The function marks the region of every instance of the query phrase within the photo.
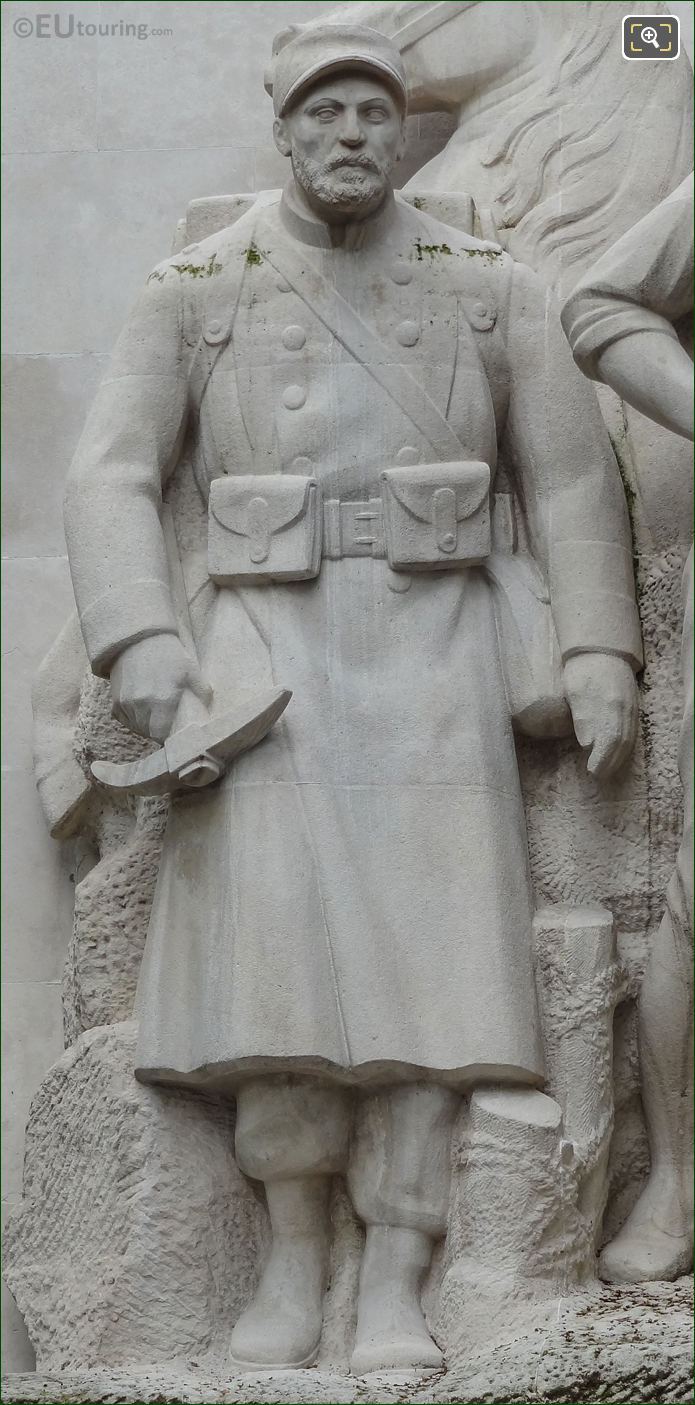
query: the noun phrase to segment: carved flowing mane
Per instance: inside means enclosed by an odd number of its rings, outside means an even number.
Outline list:
[[[692,168],[692,73],[686,57],[667,63],[628,63],[621,55],[622,10],[611,0],[575,0],[571,4],[537,3],[546,42],[538,47],[544,56],[515,101],[504,100],[497,121],[491,109],[489,138],[478,144],[480,163],[492,178],[494,197],[490,205],[498,229],[511,231],[506,240],[514,253],[555,280],[548,265],[570,269],[574,278],[610,243],[679,184]],[[340,6],[330,16],[346,15],[391,34],[436,7],[416,0],[393,4],[373,1]],[[451,51],[464,44],[470,6],[450,7]],[[634,4],[633,13],[669,13],[666,3]],[[459,113],[457,143],[466,142],[467,112],[465,102]],[[433,90],[432,107],[442,106]],[[410,50],[416,62],[417,44]]]
[[[692,167],[691,77],[686,60],[671,63],[629,64],[619,53],[615,4],[586,2],[572,5],[573,21],[559,42],[545,88],[520,101],[512,124],[492,134],[484,166],[499,170],[500,184],[494,207],[499,228],[515,228],[517,251],[537,267],[561,252],[563,266],[588,266],[612,240],[679,184]],[[666,4],[657,4],[650,11],[667,12]],[[646,5],[634,6],[636,13],[648,11]]]

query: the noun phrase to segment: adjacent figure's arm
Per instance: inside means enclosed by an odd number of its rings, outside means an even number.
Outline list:
[[[580,282],[561,310],[563,326],[577,363],[586,375],[610,386],[625,400],[657,423],[686,438],[693,440],[693,376],[691,358],[681,345],[672,324],[693,312],[693,176],[619,239]]]

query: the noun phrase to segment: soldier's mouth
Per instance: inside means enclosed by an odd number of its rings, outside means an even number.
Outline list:
[[[352,157],[352,158],[347,157],[338,159],[328,165],[327,170],[334,171],[349,168],[364,170],[373,174],[380,175],[380,170],[376,163],[367,158]]]

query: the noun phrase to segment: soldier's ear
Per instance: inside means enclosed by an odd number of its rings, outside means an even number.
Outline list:
[[[284,118],[279,118],[274,121],[273,131],[275,144],[279,152],[285,157],[289,157],[291,153],[291,143]]]

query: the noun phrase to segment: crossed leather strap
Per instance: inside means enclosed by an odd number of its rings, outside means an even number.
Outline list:
[[[273,247],[272,252],[263,247],[264,232],[272,233],[261,214],[254,229],[253,245],[259,255],[293,290],[336,339],[393,400],[429,445],[435,458],[441,462],[478,458],[461,441],[434,401],[404,366],[392,364],[392,353],[349,303],[321,273],[315,265],[311,263],[311,292],[306,289],[307,257],[305,251],[297,252],[288,240],[280,249]],[[231,339],[246,272],[246,263],[236,294],[230,298],[229,279],[222,274],[210,291],[207,310],[208,320],[213,316],[225,327],[213,346],[207,345],[207,376],[196,386],[195,397],[199,406],[209,376],[220,353]],[[271,243],[277,244],[274,230]],[[221,302],[225,304],[225,311],[218,307]]]

